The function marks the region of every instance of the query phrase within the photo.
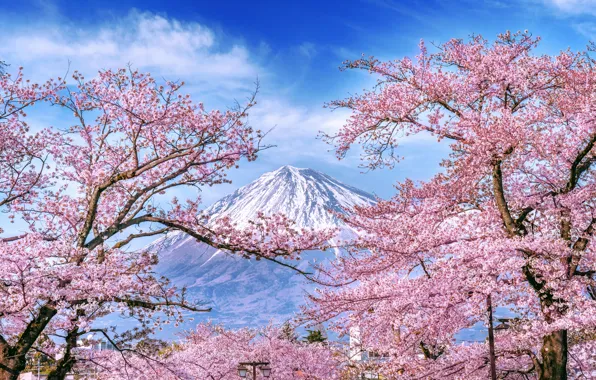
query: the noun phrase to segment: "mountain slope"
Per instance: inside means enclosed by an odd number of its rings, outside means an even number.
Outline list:
[[[266,214],[283,213],[296,222],[298,226],[318,228],[341,225],[336,217],[328,211],[342,212],[343,208],[366,204],[374,203],[374,196],[348,185],[344,184],[325,174],[311,169],[296,168],[291,166],[285,166],[275,171],[263,174],[260,178],[218,201],[205,211],[215,218],[227,216],[236,221],[242,223],[255,218],[258,211],[262,211]]]
[[[288,269],[269,262],[243,259],[205,245],[182,233],[176,232],[159,239],[150,245],[149,249],[159,252],[160,261],[157,272],[168,277],[178,286],[187,286],[190,297],[207,301],[207,305],[212,306],[214,311],[198,318],[212,318],[231,327],[265,324],[271,320],[282,321],[290,318],[303,301],[306,290],[312,289],[312,284],[307,284],[304,279]],[[241,226],[257,216],[258,211],[265,214],[284,213],[296,222],[299,227],[340,227],[342,236],[353,235],[352,231],[331,212],[341,212],[344,208],[375,203],[375,199],[372,195],[342,183],[327,175],[314,170],[285,166],[275,171],[266,173],[256,180],[220,200],[206,210],[215,219],[226,216],[230,218]],[[314,259],[323,260],[327,254],[320,252],[307,252],[297,266],[305,270]]]

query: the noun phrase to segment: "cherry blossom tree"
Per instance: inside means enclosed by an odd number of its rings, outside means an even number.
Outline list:
[[[62,379],[72,369],[78,358],[77,340],[84,334],[94,332],[112,339],[135,341],[165,323],[181,321],[183,311],[209,311],[194,300],[187,300],[183,289],[177,289],[165,279],[155,276],[151,269],[157,260],[154,253],[129,248],[135,240],[180,230],[209,245],[248,257],[269,260],[291,267],[283,259],[294,257],[301,251],[323,243],[322,236],[313,231],[296,229],[290,220],[280,215],[262,216],[242,231],[230,220],[211,221],[201,213],[200,196],[194,196],[183,202],[175,196],[205,186],[213,186],[227,182],[226,172],[243,160],[252,161],[264,147],[261,143],[262,134],[247,124],[247,112],[255,103],[254,96],[244,105],[224,112],[211,111],[180,92],[183,83],[167,82],[159,84],[149,75],[127,69],[103,71],[89,81],[75,71],[73,86],[60,80],[42,85],[30,84],[19,71],[16,77],[5,75],[0,78],[0,95],[3,101],[0,117],[0,207],[8,216],[5,221],[16,220],[27,226],[18,234],[3,233],[0,245],[0,379],[16,379],[25,366],[27,355],[34,350],[53,356],[62,352],[49,379]],[[45,104],[62,110],[63,125],[33,132],[26,123],[26,110],[34,106],[41,113]],[[135,330],[115,333],[107,329],[98,330],[92,325],[95,319],[115,312],[139,321]]]
[[[50,81],[43,85],[31,84],[23,76],[20,70],[14,77],[0,72],[0,174],[0,207],[35,196],[36,190],[45,187],[49,178],[43,174],[47,166],[48,153],[46,149],[52,141],[52,134],[47,130],[43,130],[36,133],[29,133],[29,127],[24,120],[26,109],[38,102],[45,100],[61,88],[61,83]]]
[[[596,327],[596,249],[594,245],[596,179],[593,168],[596,157],[596,61],[586,52],[563,51],[555,56],[535,54],[540,40],[527,33],[504,33],[492,43],[476,35],[467,40],[453,39],[431,50],[421,41],[419,56],[384,62],[367,57],[346,63],[345,68],[364,70],[379,77],[375,89],[328,104],[333,108],[348,108],[352,115],[337,134],[324,137],[335,146],[339,159],[355,144],[362,148],[365,168],[392,167],[399,159],[396,150],[402,137],[420,134],[431,136],[450,147],[450,155],[442,161],[442,169],[429,180],[417,183],[408,179],[396,185],[396,196],[370,207],[357,207],[345,221],[360,232],[360,237],[349,243],[349,251],[328,270],[337,287],[321,290],[312,296],[311,316],[320,320],[335,319],[337,329],[359,328],[363,349],[378,351],[388,358],[380,371],[390,378],[490,378],[491,350],[487,341],[465,342],[463,337],[469,329],[487,326],[490,306],[496,311],[494,331],[494,356],[498,378],[564,379],[594,376],[596,354],[591,340],[570,338],[591,333]]]
[[[220,326],[211,324],[200,324],[180,343],[167,350],[162,350],[163,359],[158,360],[124,352],[109,352],[94,360],[94,365],[106,369],[99,372],[107,379],[137,379],[142,378],[151,379],[155,378],[166,379],[206,379],[215,380],[238,379],[237,370],[240,362],[269,362],[272,380],[291,379],[328,380],[339,379],[342,355],[326,345],[318,343],[312,344],[284,339],[281,328],[273,326],[257,329],[227,330]],[[248,373],[248,379],[252,378],[252,374]]]

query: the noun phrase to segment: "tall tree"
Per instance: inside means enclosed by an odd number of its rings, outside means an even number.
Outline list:
[[[279,337],[280,339],[284,339],[291,342],[296,342],[298,341],[298,337],[296,332],[294,328],[290,322],[286,321],[281,327],[279,333]]]
[[[109,330],[94,331],[110,340],[130,343],[164,323],[181,321],[183,310],[208,311],[164,279],[154,276],[151,269],[157,259],[153,252],[127,249],[135,239],[160,235],[175,230],[182,231],[209,245],[243,255],[282,263],[278,258],[292,256],[301,250],[322,243],[312,231],[293,229],[291,221],[281,215],[263,216],[241,232],[230,220],[210,221],[200,212],[200,197],[183,203],[174,196],[175,192],[226,183],[226,171],[245,159],[252,162],[261,148],[261,134],[246,123],[247,112],[254,104],[254,96],[244,106],[225,112],[211,111],[180,92],[183,83],[166,82],[160,85],[149,75],[126,69],[115,71],[103,71],[89,81],[76,71],[73,76],[76,85],[65,87],[61,80],[40,85],[30,84],[20,73],[15,77],[6,74],[0,78],[0,96],[3,102],[0,118],[0,207],[12,218],[20,219],[28,226],[23,233],[3,236],[0,241],[0,379],[16,379],[25,366],[27,353],[35,349],[53,356],[59,348],[63,353],[49,379],[62,379],[72,368],[81,352],[75,347],[79,337],[93,330],[93,320],[116,311],[139,322],[138,329],[117,337]],[[31,133],[26,123],[26,108],[43,106],[45,101],[64,110],[64,126]]]
[[[362,146],[364,165],[370,168],[392,167],[399,158],[395,151],[403,136],[418,135],[432,136],[450,147],[450,156],[442,161],[443,169],[428,181],[418,183],[408,180],[397,184],[397,195],[374,206],[356,208],[346,222],[362,233],[351,245],[353,253],[341,258],[331,270],[339,288],[324,289],[314,297],[313,316],[322,320],[340,316],[345,328],[359,326],[364,346],[391,354],[384,366],[386,374],[414,378],[490,378],[490,361],[488,342],[459,344],[458,336],[478,324],[486,324],[486,299],[490,296],[493,310],[507,310],[516,316],[493,334],[497,376],[535,376],[541,379],[567,379],[567,372],[594,364],[596,354],[584,345],[569,346],[568,333],[593,329],[596,325],[596,250],[594,246],[596,176],[592,166],[596,161],[596,62],[585,52],[564,51],[554,56],[534,54],[540,40],[527,33],[504,33],[492,43],[476,35],[467,40],[453,39],[431,51],[421,42],[419,56],[384,62],[371,57],[345,63],[345,68],[364,70],[380,77],[374,89],[330,104],[331,108],[347,108],[353,113],[339,133],[325,137],[336,146],[340,159],[355,143]]]
[[[304,339],[305,342],[310,343],[323,343],[327,340],[324,336],[321,330],[315,330],[307,330],[308,334],[307,335]]]

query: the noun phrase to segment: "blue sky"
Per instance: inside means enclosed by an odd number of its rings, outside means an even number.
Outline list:
[[[230,176],[235,184],[204,190],[203,199],[208,204],[266,172],[287,164],[321,170],[345,182],[387,198],[393,193],[392,184],[405,178],[426,179],[439,170],[438,163],[448,150],[424,136],[404,141],[401,150],[404,160],[392,171],[385,170],[364,174],[358,168],[358,151],[339,163],[325,144],[315,138],[320,129],[331,133],[342,125],[346,114],[321,108],[324,102],[346,96],[370,85],[373,79],[365,73],[339,72],[338,67],[343,60],[357,58],[363,53],[389,59],[415,54],[419,39],[441,43],[452,37],[464,38],[473,32],[491,38],[506,30],[528,30],[544,39],[540,49],[543,53],[554,53],[566,48],[583,49],[589,40],[596,40],[596,0],[529,0],[507,1],[494,0],[434,1],[359,0],[347,1],[254,1],[110,0],[77,2],[58,0],[5,2],[0,17],[0,58],[17,67],[23,65],[28,75],[38,80],[62,75],[70,67],[91,75],[99,69],[121,67],[129,63],[158,77],[184,80],[194,99],[214,108],[222,108],[248,95],[257,76],[262,88],[251,122],[257,127],[265,130],[275,127],[266,141],[278,147],[263,153],[257,162],[244,165]],[[32,114],[32,124],[40,126],[48,124],[60,125],[60,115],[45,112]]]

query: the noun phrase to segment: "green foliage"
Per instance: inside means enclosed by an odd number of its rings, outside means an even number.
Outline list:
[[[315,343],[323,343],[327,340],[326,338],[320,330],[306,330],[308,331],[308,335],[306,336],[305,341],[310,344]]]
[[[293,326],[288,322],[285,322],[282,326],[280,330],[279,338],[285,340],[289,341],[294,343],[298,341],[298,337]]]

